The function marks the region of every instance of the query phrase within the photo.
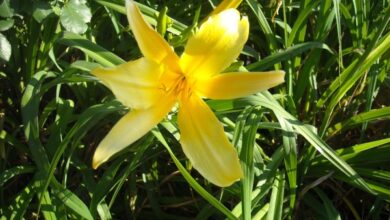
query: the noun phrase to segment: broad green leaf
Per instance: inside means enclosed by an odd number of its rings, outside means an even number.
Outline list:
[[[53,194],[55,196],[66,206],[80,216],[88,220],[92,220],[93,218],[88,208],[81,199],[72,192],[69,190],[64,188],[60,188],[56,190],[55,190]]]
[[[35,2],[34,0],[33,5],[33,17],[36,21],[40,23],[48,16],[52,13],[53,13],[53,11],[50,4],[48,2],[40,1]]]
[[[54,74],[43,71],[39,71],[41,72],[36,73],[30,81],[25,90],[21,102],[21,110],[25,135],[30,149],[32,158],[37,166],[38,170],[42,172],[45,172],[49,170],[49,161],[47,156],[46,151],[40,140],[40,132],[38,120],[39,114],[39,106],[41,98],[40,93],[42,82],[46,79],[53,77]]]
[[[265,219],[266,216],[270,207],[269,208],[269,203],[266,203],[253,217],[252,219],[255,220],[260,220]]]
[[[65,5],[62,10],[60,17],[61,23],[65,28],[67,30],[74,33],[81,34],[85,33],[88,28],[87,22],[88,23],[89,23],[91,19],[92,15],[90,10],[88,6],[86,4],[86,0],[69,0]]]
[[[5,20],[0,20],[0,31],[5,31],[11,28],[14,24],[14,19],[7,19]]]
[[[0,17],[12,17],[14,15],[14,11],[13,8],[10,7],[10,0],[2,0],[0,3]]]
[[[12,51],[11,45],[5,36],[1,33],[0,34],[0,59],[7,61],[9,61],[9,60],[11,56],[11,49]]]
[[[52,202],[52,194],[47,191],[42,192],[37,192],[37,196],[40,200],[40,207],[39,206],[38,208],[38,212],[42,212],[43,217],[47,220],[56,220],[57,218],[56,208],[54,204]],[[39,188],[41,183],[37,183],[37,187]],[[39,208],[42,207],[44,207],[41,209]]]

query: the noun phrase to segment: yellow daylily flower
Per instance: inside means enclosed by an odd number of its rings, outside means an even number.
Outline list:
[[[116,98],[131,109],[112,129],[98,146],[93,158],[93,167],[96,168],[106,161],[113,155],[140,138],[160,122],[170,111],[174,105],[179,104],[178,123],[181,135],[180,140],[184,152],[198,172],[215,185],[223,187],[228,186],[242,177],[242,172],[237,152],[226,136],[222,125],[202,98],[221,99],[230,99],[250,95],[277,85],[284,81],[284,72],[280,71],[243,73],[239,72],[222,73],[239,55],[248,37],[249,29],[248,19],[240,16],[239,12],[233,8],[229,8],[211,16],[201,25],[198,32],[189,39],[184,51],[180,59],[169,45],[143,18],[134,1],[126,0],[126,6],[129,23],[139,47],[144,57],[109,69],[103,68],[98,68],[92,71],[107,87],[111,89]]]

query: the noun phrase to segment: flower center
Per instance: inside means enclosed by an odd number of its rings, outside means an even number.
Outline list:
[[[175,89],[175,93],[180,97],[178,98],[186,98],[190,97],[192,93],[192,89],[191,86],[185,76],[182,76],[179,80],[177,85]]]
[[[192,92],[192,82],[191,84],[187,78],[186,78],[184,74],[180,73],[169,72],[165,74],[164,79],[162,82],[162,88],[166,93],[171,94],[179,98],[179,99],[188,98],[191,96]]]

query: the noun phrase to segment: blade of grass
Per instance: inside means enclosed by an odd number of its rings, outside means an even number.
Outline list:
[[[295,19],[294,24],[290,33],[288,37],[287,44],[287,48],[291,46],[293,43],[298,33],[298,37],[300,37],[301,34],[300,34],[305,28],[303,27],[307,21],[308,18],[310,14],[314,13],[313,12],[320,2],[321,1],[318,0],[314,1],[310,1],[312,2],[306,1],[306,3],[309,3],[303,7],[300,7],[300,11],[297,18]],[[300,42],[304,39],[300,39],[299,43],[302,43]]]
[[[361,63],[361,65],[355,65],[360,67],[355,73],[354,71],[352,76],[342,83],[339,89],[335,93],[327,106],[321,127],[319,131],[320,136],[322,136],[330,123],[332,115],[334,109],[342,98],[355,84],[371,67],[374,62],[381,57],[384,53],[390,49],[390,33],[388,33],[382,40],[367,56]],[[382,27],[387,27],[387,24]],[[390,21],[390,17],[387,21]]]
[[[323,94],[318,101],[317,106],[318,108],[323,107],[326,101],[332,97],[331,101],[327,106],[322,126],[321,125],[320,133],[321,137],[327,127],[330,121],[329,121],[334,108],[341,99],[349,90],[356,82],[359,79],[368,71],[372,64],[379,58],[389,49],[390,41],[390,34],[388,33],[383,37],[381,37],[385,30],[390,20],[390,17],[388,17],[383,19],[380,23],[378,28],[373,31],[373,36],[372,40],[368,46],[364,53],[361,57],[350,64],[333,82]],[[386,9],[385,13],[390,13],[390,8]],[[334,95],[332,94],[337,93]]]
[[[272,52],[276,51],[279,47],[276,39],[275,34],[272,30],[264,14],[260,5],[257,1],[253,0],[246,0],[246,2],[249,6],[257,18],[258,21],[263,33],[264,33],[269,45],[270,52]]]
[[[49,163],[47,155],[43,146],[40,141],[39,123],[38,122],[40,95],[39,97],[42,82],[46,79],[53,76],[53,74],[42,71],[35,74],[30,82],[27,86],[23,94],[21,102],[21,110],[23,119],[24,129],[25,134],[33,159],[37,166],[38,170],[44,172],[49,169]]]
[[[156,20],[159,15],[159,12],[151,8],[140,3],[136,3],[141,11],[145,17],[146,20],[150,23],[155,26],[157,26],[157,20]],[[126,15],[126,11],[125,4],[121,4],[121,5],[114,3],[110,1],[102,0],[95,0],[96,2],[122,14]],[[184,24],[172,18],[169,18],[172,23],[172,27],[168,27],[168,29],[167,30],[174,34],[179,34],[187,28],[188,27]]]
[[[119,57],[96,44],[81,36],[70,32],[64,32],[62,36],[58,39],[57,43],[63,44],[68,46],[71,47],[79,49],[102,65],[104,66],[111,67],[124,63],[125,61]]]
[[[339,9],[340,1],[341,0],[333,0],[333,9],[335,14],[336,24],[337,35],[338,43],[338,62],[339,66],[338,70],[340,75],[341,69],[343,69],[343,58],[342,60],[343,55],[342,38],[341,24],[340,7]]]
[[[283,204],[284,194],[284,187],[285,181],[283,172],[279,171],[278,173],[277,171],[275,178],[272,188],[271,198],[268,212],[267,216],[267,220],[278,220],[282,219]]]
[[[0,187],[4,187],[2,186],[9,180],[19,175],[27,173],[32,173],[35,171],[35,167],[33,166],[20,165],[4,171],[0,174]]]
[[[322,213],[326,215],[324,216],[326,219],[330,219],[341,220],[341,217],[337,210],[334,206],[332,202],[325,193],[318,188],[314,188],[314,190],[320,198],[322,201],[322,203],[325,211]]]
[[[160,131],[154,129],[152,131],[155,136],[160,142],[167,150],[175,164],[176,165],[183,176],[195,191],[196,191],[206,200],[212,205],[224,214],[225,214],[228,219],[237,219],[229,210],[213,196],[209,193],[197,182],[192,177],[188,172],[186,169],[180,162],[174,154],[170,147],[163,136]]]
[[[242,180],[242,199],[243,219],[247,219],[249,220],[253,218],[251,214],[252,210],[251,204],[253,183],[254,181],[254,158],[253,153],[255,145],[255,138],[257,131],[257,126],[262,116],[258,111],[252,111],[247,118],[243,129],[242,142],[242,146],[240,154],[241,165],[243,169],[244,178]]]
[[[390,107],[382,107],[384,108],[377,109],[373,109],[367,112],[364,112],[357,115],[353,116],[346,120],[335,124],[327,130],[327,138],[329,138],[335,135],[336,134],[364,123],[370,122],[373,121],[390,119]]]
[[[8,219],[22,219],[26,212],[29,207],[29,205],[33,198],[36,192],[36,189],[33,182],[30,182],[27,186],[23,188],[20,192],[16,194],[10,205],[5,209],[2,209],[5,211],[1,214]]]
[[[279,122],[283,130],[282,129],[283,141],[283,145],[285,154],[284,161],[286,169],[289,184],[290,196],[289,200],[290,202],[289,206],[290,210],[291,213],[294,208],[296,199],[297,185],[297,163],[298,165],[297,156],[297,147],[296,138],[291,125],[281,117],[277,116]]]
[[[280,147],[276,149],[269,162],[266,166],[263,173],[255,180],[257,181],[256,186],[252,193],[251,198],[252,196],[252,207],[256,207],[261,200],[266,196],[271,189],[277,172],[278,167],[279,167],[283,160],[284,156],[284,152],[282,147]],[[241,216],[242,214],[242,202],[239,202],[234,208],[232,212],[235,216]]]
[[[373,66],[368,74],[368,87],[366,91],[366,102],[364,110],[365,112],[369,112],[371,110],[373,102],[376,97],[376,96],[375,92],[377,88],[378,76],[380,73],[380,66],[378,62],[377,63],[373,65]],[[361,140],[365,135],[365,134],[368,124],[368,122],[364,122],[362,125],[361,130]],[[390,115],[390,111],[389,109],[389,113]],[[385,71],[385,69],[382,70]]]
[[[263,92],[257,96],[253,96],[234,100],[218,101],[219,105],[215,105],[216,102],[211,101],[207,102],[214,108],[217,107],[224,110],[241,107],[248,105],[263,106],[271,110],[276,114],[286,119],[296,131],[305,138],[308,142],[314,146],[317,151],[327,159],[331,163],[338,169],[342,172],[355,183],[363,188],[367,191],[373,193],[367,185],[365,181],[354,171],[352,167],[338,156],[331,147],[308,127],[298,120],[293,116],[276,103],[274,99],[269,92]]]
[[[264,70],[272,66],[273,65],[292,58],[308,50],[315,49],[323,49],[331,53],[332,54],[334,53],[331,48],[329,48],[326,44],[319,42],[305,42],[293,46],[286,49],[280,52],[275,53],[261,60],[262,61],[255,62],[246,66],[248,70],[252,71],[256,70],[257,71]]]
[[[53,195],[57,197],[62,203],[73,211],[78,215],[83,218],[88,220],[92,220],[93,218],[88,208],[82,200],[72,192],[64,187],[54,179],[53,180],[52,182],[56,189],[54,190]]]

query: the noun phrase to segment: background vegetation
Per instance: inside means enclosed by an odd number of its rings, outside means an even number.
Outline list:
[[[287,219],[388,219],[390,211],[390,81],[387,74],[390,69],[389,0],[371,0],[245,0],[238,9],[248,16],[251,24],[250,37],[240,58],[231,68],[255,71],[281,69],[286,70],[286,83],[271,91],[236,100],[208,102],[225,126],[225,130],[240,153],[245,179],[227,188],[215,187],[203,179],[190,165],[184,155],[178,142],[176,118],[175,112],[154,130],[96,171],[90,167],[94,149],[111,127],[127,110],[88,72],[98,65],[112,66],[141,56],[126,19],[123,0],[30,0],[0,0],[0,213],[1,219],[143,219],[153,218],[178,219]],[[138,3],[145,16],[180,54],[188,37],[219,0],[199,1],[191,0],[175,1],[142,0]]]

